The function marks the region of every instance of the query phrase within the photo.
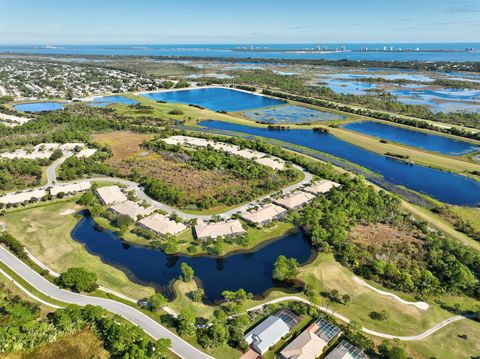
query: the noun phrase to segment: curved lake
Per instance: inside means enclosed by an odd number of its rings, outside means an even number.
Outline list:
[[[428,195],[436,199],[446,203],[460,205],[476,206],[480,204],[480,182],[463,176],[418,165],[412,165],[374,153],[348,143],[328,134],[324,134],[308,130],[291,130],[281,131],[242,125],[219,121],[210,121],[202,121],[200,125],[210,128],[244,133],[278,140],[306,147],[339,157],[362,166],[381,175],[388,181]]]
[[[314,257],[314,253],[307,238],[299,231],[289,233],[278,239],[258,248],[253,252],[232,254],[221,258],[216,258],[205,256],[192,257],[167,255],[159,250],[126,243],[116,234],[108,230],[101,230],[86,212],[80,212],[83,216],[72,232],[73,239],[84,244],[89,253],[99,256],[103,262],[114,266],[122,270],[134,281],[142,284],[151,285],[169,295],[171,282],[180,276],[180,265],[184,262],[192,267],[209,300],[219,300],[223,290],[236,290],[241,288],[256,295],[260,295],[272,288],[283,286],[272,279],[273,263],[280,254],[295,258],[301,263],[305,263]],[[284,289],[295,289],[290,286]]]
[[[208,108],[215,111],[223,111],[232,112],[272,106],[285,104],[287,102],[259,95],[231,89],[223,88],[200,88],[198,89],[192,89],[169,91],[164,91],[148,93],[142,93],[141,95],[153,100],[184,104],[193,104]]]
[[[468,142],[455,139],[439,135],[413,130],[398,126],[371,121],[363,121],[359,122],[353,122],[341,126],[346,129],[392,141],[419,148],[444,154],[457,156],[480,151],[480,147]]]

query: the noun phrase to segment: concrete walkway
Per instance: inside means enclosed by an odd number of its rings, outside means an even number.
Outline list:
[[[55,300],[65,303],[75,304],[80,306],[91,305],[99,306],[107,310],[112,313],[117,314],[143,329],[149,335],[156,340],[163,338],[169,338],[172,342],[172,351],[180,357],[188,359],[192,358],[207,359],[214,358],[197,349],[149,317],[138,310],[126,304],[118,302],[113,300],[89,296],[75,293],[60,289],[32,269],[0,245],[0,261],[1,261],[30,285],[43,294]],[[14,280],[14,285],[19,285]]]
[[[156,339],[163,338],[168,338],[172,340],[172,349],[175,353],[183,358],[212,358],[195,348],[141,312],[125,304],[112,300],[78,294],[60,289],[48,281],[0,245],[0,260],[18,275],[20,276],[38,291],[51,298],[62,302],[76,304],[82,306],[89,304],[100,306],[113,313],[118,314],[144,329],[146,333]],[[417,335],[407,336],[399,336],[379,332],[362,327],[364,333],[386,339],[397,339],[403,341],[414,341],[424,339],[450,324],[471,317],[458,315],[447,319],[437,324],[431,328]],[[251,308],[247,309],[247,312],[258,310],[269,304],[278,303],[288,301],[296,301],[305,303],[311,305],[315,304],[304,298],[296,296],[286,296],[284,297],[275,299]],[[333,316],[346,323],[351,323],[350,319],[323,306],[315,305],[321,311]],[[34,299],[51,306],[49,303],[44,301],[30,293],[12,278],[2,271],[0,271],[16,285]]]
[[[353,280],[359,284],[365,287],[370,289],[375,292],[381,295],[390,297],[399,302],[403,304],[410,305],[414,306],[421,310],[428,310],[429,308],[429,304],[425,302],[413,302],[407,301],[401,298],[397,295],[393,293],[387,292],[389,291],[384,291],[374,287],[366,282],[362,279],[358,277],[353,277]]]

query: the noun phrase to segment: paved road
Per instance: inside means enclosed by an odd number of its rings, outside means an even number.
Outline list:
[[[65,160],[72,156],[74,154],[71,152],[66,152],[63,156],[52,163],[47,169],[47,183],[46,187],[52,187],[55,183],[56,185],[56,172],[57,170]]]
[[[160,210],[170,213],[174,213],[184,219],[196,219],[209,220],[215,215],[202,215],[186,213],[150,198],[143,190],[138,183],[124,179],[112,177],[96,177],[91,178],[59,183],[56,184],[62,184],[88,182],[107,182],[118,183],[134,189],[135,192],[138,199],[143,200]],[[245,211],[245,210],[261,201],[270,197],[270,195],[267,195],[241,206],[237,207],[225,212],[218,214],[221,218],[228,219],[235,213]],[[311,182],[313,177],[312,174],[302,169],[301,167],[294,165],[294,167],[302,172],[304,176],[303,180],[297,183],[283,189],[282,192],[285,193],[293,191]],[[63,158],[56,161],[48,167],[47,172],[48,183],[47,187],[52,185],[56,179],[55,172],[57,167],[67,159],[62,157]]]
[[[211,359],[213,358],[195,348],[141,312],[125,304],[112,300],[88,296],[74,293],[60,289],[48,281],[0,245],[0,261],[2,262],[15,272],[36,289],[49,297],[67,303],[76,304],[82,306],[89,304],[100,306],[113,313],[120,315],[135,324],[141,327],[144,331],[155,339],[164,338],[169,338],[172,342],[172,350],[178,355],[183,358],[190,358]],[[398,336],[379,332],[363,327],[362,332],[385,339],[397,339],[403,341],[413,341],[425,339],[446,326],[457,321],[472,317],[456,315],[439,323],[425,331],[417,335],[407,336]],[[267,305],[287,301],[298,301],[313,305],[310,301],[304,298],[296,296],[285,296],[248,309],[247,311],[253,311],[261,308]],[[347,323],[352,322],[348,318],[325,307],[316,305],[318,309],[335,317]],[[15,284],[33,298],[42,302],[44,301],[34,296],[19,284]],[[0,270],[0,272],[11,279],[9,275]]]
[[[457,321],[473,317],[471,316],[464,316],[458,315],[447,319],[437,324],[431,328],[417,335],[409,336],[398,336],[379,332],[362,327],[362,331],[365,333],[382,338],[389,339],[397,339],[403,341],[413,341],[425,339],[434,333],[446,326]],[[347,323],[351,323],[351,320],[344,316],[333,311],[332,310],[322,306],[316,305],[304,298],[296,296],[287,296],[285,297],[278,298],[262,304],[255,307],[250,308],[246,311],[253,311],[261,308],[266,305],[271,304],[287,301],[298,301],[306,303],[311,305],[315,305],[318,309],[335,317]]]
[[[37,290],[51,298],[66,303],[76,304],[82,306],[89,304],[102,307],[108,311],[119,315],[142,328],[148,334],[155,339],[164,338],[169,338],[172,342],[172,351],[180,357],[188,359],[194,358],[205,359],[212,359],[212,357],[200,351],[143,313],[125,304],[113,300],[95,297],[74,293],[60,289],[41,276],[0,245],[0,261],[2,262]]]

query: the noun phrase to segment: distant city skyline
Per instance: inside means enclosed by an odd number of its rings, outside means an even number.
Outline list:
[[[32,0],[26,0],[19,2],[0,1],[0,44],[209,44],[235,43],[242,44],[281,43],[387,43],[480,42],[480,2],[468,0],[425,0],[420,2],[412,0],[394,1],[367,0],[363,1],[345,0],[340,2],[304,0],[298,0],[294,3],[285,0],[267,1],[244,0],[233,4],[226,1],[214,0],[195,1],[191,0],[164,1],[142,0],[127,3],[110,0],[97,1],[89,0],[65,2],[58,0],[47,0],[40,2]]]

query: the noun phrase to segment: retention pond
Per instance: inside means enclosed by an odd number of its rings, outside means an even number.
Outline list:
[[[279,130],[241,125],[226,122],[209,120],[201,122],[200,125],[208,128],[225,131],[239,132],[261,137],[270,138],[305,147],[338,157],[359,165],[383,176],[386,181],[425,194],[443,202],[457,205],[476,206],[480,205],[480,182],[464,176],[418,165],[414,165],[374,153],[348,143],[337,138],[332,135],[308,130]]]
[[[244,289],[259,297],[272,288],[281,288],[287,291],[297,291],[301,289],[293,284],[284,285],[272,279],[273,264],[279,255],[296,258],[302,264],[306,263],[314,257],[315,253],[305,235],[300,231],[290,232],[279,238],[255,249],[250,252],[240,252],[220,258],[205,256],[196,257],[167,255],[160,250],[126,243],[115,233],[108,230],[101,229],[85,211],[81,212],[82,218],[72,232],[73,239],[85,245],[88,252],[101,258],[103,262],[118,268],[125,272],[131,280],[141,284],[150,285],[171,296],[171,283],[180,277],[180,263],[186,263],[193,268],[197,280],[201,285],[205,292],[206,297],[211,301],[220,300],[222,291]]]

